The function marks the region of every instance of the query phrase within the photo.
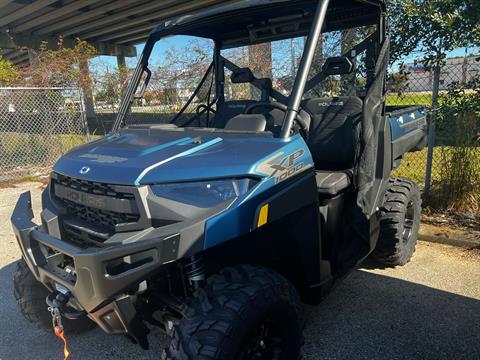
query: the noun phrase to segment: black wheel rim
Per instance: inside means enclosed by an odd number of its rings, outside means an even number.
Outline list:
[[[279,325],[267,320],[266,320],[259,323],[257,327],[247,336],[243,342],[236,358],[238,360],[270,359],[281,359],[285,343],[285,336],[281,330]]]
[[[413,233],[414,222],[415,216],[415,209],[413,205],[413,202],[409,202],[407,206],[404,223],[403,238],[404,243],[408,243]]]

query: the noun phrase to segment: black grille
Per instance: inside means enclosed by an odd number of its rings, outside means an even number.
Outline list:
[[[94,225],[98,226],[111,232],[115,231],[115,226],[119,224],[134,223],[139,220],[139,215],[133,214],[127,214],[93,208],[78,204],[68,200],[64,199],[62,200],[66,206],[68,214],[78,219]]]
[[[58,174],[53,174],[52,178],[55,184],[56,183],[75,190],[97,195],[101,195],[121,199],[134,199],[133,193],[122,192],[116,191],[112,185],[101,183],[78,179],[65,176]]]
[[[69,216],[87,223],[106,231],[110,233],[114,233],[116,225],[135,223],[139,221],[139,214],[123,213],[101,209],[77,203],[68,199],[57,197],[65,206]],[[135,200],[134,194],[126,192],[119,192],[111,185],[89,181],[77,179],[53,173],[52,178],[55,190],[55,184],[70,188],[77,191],[95,195],[105,196],[118,199]]]

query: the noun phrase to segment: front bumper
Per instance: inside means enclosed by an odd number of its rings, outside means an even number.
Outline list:
[[[50,235],[49,227],[58,223],[58,217],[47,209],[42,214],[42,227],[34,223],[30,192],[25,192],[20,197],[11,218],[13,229],[24,259],[36,278],[54,292],[57,286],[61,286],[71,292],[73,304],[85,311],[107,333],[134,333],[138,323],[135,307],[126,292],[138,290],[138,285],[161,265],[176,260],[180,255],[180,232],[160,236],[150,229],[133,233],[120,244],[102,248],[82,249]]]

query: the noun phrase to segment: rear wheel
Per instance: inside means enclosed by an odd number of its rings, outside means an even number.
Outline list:
[[[170,343],[163,355],[164,359],[300,359],[303,342],[303,324],[302,307],[297,292],[289,281],[273,271],[257,266],[242,265],[237,267],[224,269],[221,273],[210,278],[207,287],[196,292],[189,310],[190,314],[178,326],[174,327]]]
[[[389,186],[386,192],[380,220],[380,235],[377,246],[373,254],[374,259],[386,266],[391,266],[404,265],[409,262],[415,250],[420,225],[421,209],[421,200],[420,193],[415,184],[411,181],[399,178],[393,178],[389,180]]]
[[[24,260],[18,261],[16,270],[14,274],[14,295],[19,306],[22,314],[28,321],[40,328],[53,333],[52,322],[52,318],[50,313],[47,309],[46,298],[50,293],[48,289],[34,277]],[[78,334],[89,330],[95,328],[95,323],[88,318],[84,318],[76,320],[71,320],[63,318],[62,323],[67,334]]]

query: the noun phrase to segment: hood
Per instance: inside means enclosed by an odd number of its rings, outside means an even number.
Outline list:
[[[253,174],[256,163],[285,145],[285,140],[264,136],[222,132],[179,129],[165,130],[153,130],[147,127],[143,129],[126,129],[114,134],[78,147],[63,156],[56,164],[53,170],[64,175],[92,181],[123,185],[135,185],[225,177],[232,177]]]

